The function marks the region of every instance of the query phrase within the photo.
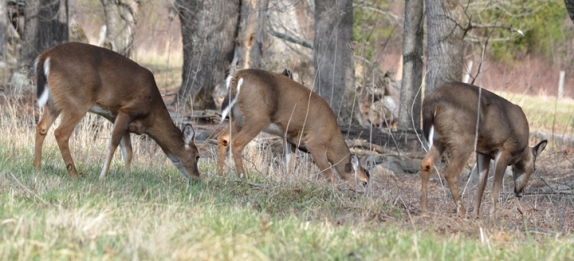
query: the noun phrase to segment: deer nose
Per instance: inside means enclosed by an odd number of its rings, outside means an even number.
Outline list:
[[[515,197],[520,198],[522,197],[522,190],[519,191],[515,189],[514,193],[515,191]]]
[[[368,184],[368,182],[366,181],[362,181],[361,183],[363,187],[366,187]]]

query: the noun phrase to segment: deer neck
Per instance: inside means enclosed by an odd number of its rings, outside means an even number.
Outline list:
[[[179,151],[184,147],[183,135],[180,129],[175,125],[166,109],[157,114],[162,114],[151,117],[152,123],[148,125],[147,134],[154,139],[166,154],[170,154],[179,155]]]

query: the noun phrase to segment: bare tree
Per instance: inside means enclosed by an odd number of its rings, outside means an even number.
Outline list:
[[[176,0],[175,4],[178,12],[181,23],[184,61],[183,65],[182,82],[176,101],[187,101],[191,98],[198,108],[215,108],[212,92],[217,83],[224,80],[225,74],[233,57],[234,41],[236,35],[239,11],[239,0]]]
[[[406,0],[405,7],[403,53],[403,69],[399,111],[398,128],[403,129],[420,128],[421,106],[421,98],[422,94],[418,92],[422,82],[422,72],[423,64],[422,60],[423,50],[423,0]]]
[[[68,41],[68,0],[30,0],[26,1],[25,12],[25,21],[23,39],[22,45],[20,51],[20,66],[32,66],[34,60],[39,54],[48,49],[61,43]]]
[[[5,47],[7,38],[6,33],[7,35],[8,24],[7,9],[7,5],[6,1],[1,1],[0,4],[0,56],[4,61],[5,59]]]
[[[133,42],[139,8],[139,0],[101,0],[102,6],[103,6],[106,19],[106,28],[105,39],[102,45],[128,57],[130,57],[133,46]]]
[[[236,70],[250,68],[260,68],[261,59],[263,54],[263,44],[265,35],[265,26],[267,18],[267,10],[268,0],[242,0],[238,34],[236,44],[234,58],[230,70],[231,73]]]
[[[464,32],[463,28],[467,28],[468,26],[463,25],[463,8],[457,0],[425,0],[426,15],[427,23],[427,58],[425,88],[425,93],[428,93],[437,87],[449,81],[460,80],[463,72],[463,42]]]
[[[346,111],[349,103],[346,89],[354,87],[354,69],[352,44],[353,28],[353,13],[352,0],[315,0],[315,14],[314,59],[316,77],[315,82],[315,92],[322,96],[329,104],[336,114],[345,118],[351,114]]]
[[[569,16],[573,22],[574,20],[574,0],[564,0],[567,12],[568,12]]]

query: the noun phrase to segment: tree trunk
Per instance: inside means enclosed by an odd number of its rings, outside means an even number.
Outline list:
[[[234,52],[234,42],[238,26],[239,0],[176,0],[176,6],[178,10],[181,23],[184,61],[183,66],[182,85],[178,93],[177,101],[187,101],[191,98],[198,109],[215,109],[212,93],[214,86],[225,79],[225,71],[229,68]]]
[[[467,27],[463,22],[463,8],[458,1],[452,0],[425,0],[426,15],[427,23],[427,59],[425,89],[425,94],[447,82],[455,80],[460,81],[463,74],[463,43],[464,31],[461,29]]]
[[[265,28],[267,17],[267,10],[268,0],[242,0],[239,28],[233,61],[230,70],[230,74],[238,70],[250,68],[260,68],[262,55],[263,55],[263,45],[265,33]]]
[[[127,57],[130,57],[133,46],[133,42],[137,21],[137,17],[139,9],[139,0],[100,0],[103,6],[106,19],[106,28],[105,39],[102,45],[105,47],[115,51]]]
[[[569,16],[574,23],[574,0],[564,0],[567,12],[568,12]]]
[[[7,11],[7,6],[6,1],[1,1],[0,4],[0,56],[2,60],[6,61],[6,51],[5,47],[6,47],[7,36],[8,22]]]
[[[322,96],[329,104],[339,118],[346,118],[351,115],[347,111],[349,104],[347,89],[354,90],[354,71],[352,42],[353,30],[353,13],[352,0],[315,0],[315,18],[314,55],[315,72],[316,76],[315,85],[315,92]]]
[[[423,50],[423,0],[406,0],[405,5],[403,56],[403,61],[402,84],[400,94],[400,101],[398,125],[398,129],[420,129],[421,105],[421,101],[422,93],[419,92],[422,82],[422,70],[423,64],[422,60]]]
[[[20,62],[20,66],[32,66],[35,59],[39,54],[48,49],[64,42],[68,41],[68,0],[35,0],[26,2],[25,13],[25,21],[23,39],[21,49]]]

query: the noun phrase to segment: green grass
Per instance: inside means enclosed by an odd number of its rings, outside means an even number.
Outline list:
[[[212,175],[214,155],[204,157],[199,161],[204,180],[192,184],[183,178],[160,151],[144,149],[150,145],[134,137],[135,156],[131,175],[125,176],[120,155],[115,156],[108,178],[98,179],[108,140],[109,128],[95,138],[87,123],[79,125],[70,145],[78,170],[86,175],[81,180],[71,180],[68,176],[51,130],[45,142],[42,172],[36,174],[32,167],[34,128],[15,116],[3,117],[0,122],[0,227],[0,260],[569,260],[574,259],[571,235],[543,236],[501,226],[463,227],[456,232],[445,232],[435,228],[451,224],[432,223],[413,216],[392,199],[381,197],[386,187],[369,196],[354,193],[342,187],[334,187],[320,178],[288,178],[275,171],[260,173],[254,171],[248,181],[236,182],[234,174],[222,177]]]
[[[522,107],[528,119],[531,126],[531,131],[538,129],[545,131],[572,135],[574,123],[574,101],[568,98],[558,99],[548,96],[532,96],[503,93],[501,95],[510,101]]]

